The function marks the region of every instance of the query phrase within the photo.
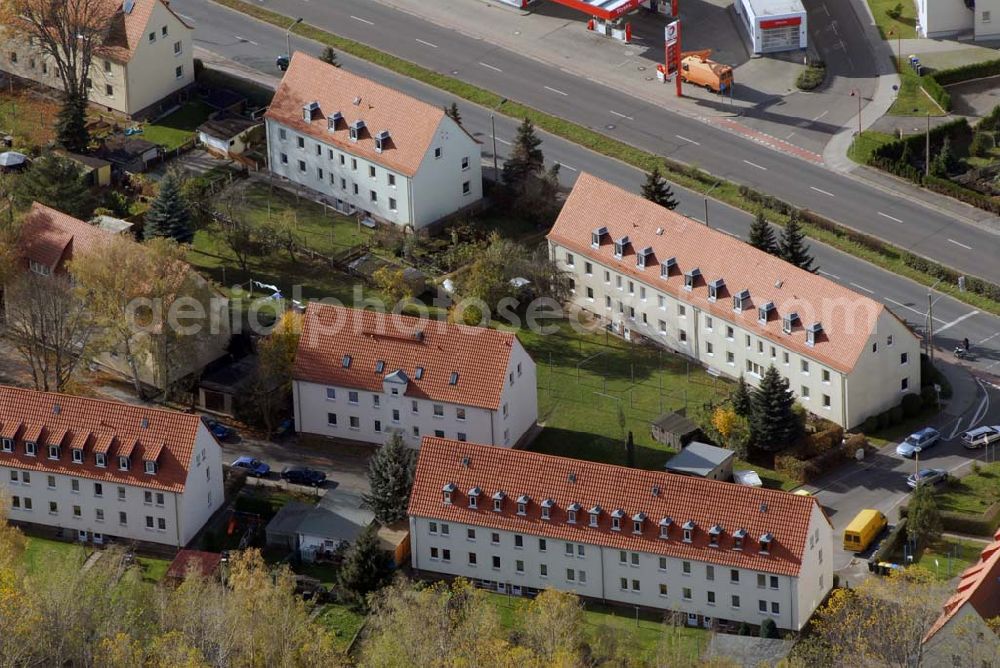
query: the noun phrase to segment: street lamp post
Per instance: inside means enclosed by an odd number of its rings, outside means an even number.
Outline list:
[[[492,110],[490,115],[491,121],[491,128],[493,152],[493,158],[494,178],[499,184],[500,178],[498,168],[497,143],[495,125],[495,110],[500,106],[509,100],[506,98],[502,98]]]
[[[932,290],[943,279],[938,279],[928,290],[927,297],[928,301],[927,324],[927,353],[930,362],[932,366],[934,361],[933,342],[933,317],[932,308],[937,299],[932,299]],[[943,295],[938,297],[939,300]]]
[[[861,117],[862,109],[862,97],[861,93],[859,89],[851,89],[850,94],[852,97],[855,96],[858,98],[858,130],[859,142],[860,140],[860,136],[862,132],[862,121]]]
[[[290,24],[286,30],[285,36],[286,38],[286,52],[290,62],[292,54],[290,46],[290,35],[291,31],[295,26],[304,20],[300,17],[295,19],[293,23]]]

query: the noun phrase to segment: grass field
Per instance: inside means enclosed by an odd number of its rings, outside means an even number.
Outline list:
[[[172,114],[144,126],[140,136],[148,141],[162,145],[167,151],[175,149],[194,137],[196,128],[207,119],[211,111],[209,107],[200,101],[193,101],[187,103]]]
[[[170,560],[147,557],[137,557],[136,561],[139,563],[143,571],[143,579],[152,582],[160,582],[165,575],[170,565]]]
[[[969,566],[977,561],[985,544],[977,541],[939,538],[923,549],[914,564],[921,566],[941,580],[947,580],[958,575]]]
[[[856,136],[848,150],[848,157],[855,162],[866,165],[875,150],[883,145],[890,143],[896,140],[893,135],[875,131],[867,130]]]
[[[949,511],[973,514],[980,514],[995,502],[1000,501],[1000,462],[981,466],[979,473],[973,472],[953,482],[939,491],[935,496],[939,510]]]
[[[916,8],[914,3],[907,0],[868,0],[868,4],[872,12],[876,24],[883,39],[890,39],[894,41],[898,36],[904,39],[916,37]],[[899,18],[894,20],[887,12],[895,8],[900,9]]]
[[[18,150],[27,150],[31,148],[44,146],[55,139],[55,134],[53,121],[56,117],[59,107],[55,102],[24,93],[3,91],[0,95],[0,135],[11,135],[14,139],[13,149]]]
[[[86,558],[86,551],[80,544],[51,540],[35,537],[27,537],[24,557],[28,574],[35,574],[42,573],[52,562],[72,560],[82,565]]]
[[[317,617],[317,621],[333,633],[339,649],[346,650],[349,644],[364,622],[364,615],[356,612],[348,606],[341,604],[327,604]]]
[[[903,66],[900,72],[901,85],[895,100],[889,110],[889,115],[902,116],[943,116],[947,114],[922,90],[920,77],[907,66]]]

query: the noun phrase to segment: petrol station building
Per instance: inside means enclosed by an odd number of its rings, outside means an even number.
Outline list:
[[[735,0],[734,7],[748,36],[750,49],[754,55],[783,51],[807,49],[807,13],[799,0]]]

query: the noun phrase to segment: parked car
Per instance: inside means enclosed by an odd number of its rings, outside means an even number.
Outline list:
[[[965,448],[974,449],[995,443],[1000,443],[1000,425],[995,426],[983,426],[964,432],[961,436],[962,443]]]
[[[940,438],[940,433],[934,428],[927,427],[910,435],[896,447],[896,454],[905,457],[913,457],[938,442]]]
[[[250,475],[257,477],[264,477],[268,475],[270,471],[269,465],[255,458],[248,456],[242,456],[233,461],[231,467],[241,468],[247,470]]]
[[[942,469],[922,469],[916,473],[912,474],[907,477],[907,483],[910,488],[915,489],[919,486],[928,485],[937,485],[946,481],[949,475],[947,471]]]
[[[203,415],[202,421],[217,440],[223,441],[235,435],[235,430],[212,418]]]
[[[305,467],[286,467],[282,470],[280,475],[282,479],[292,483],[319,487],[325,482],[327,477],[324,472]]]

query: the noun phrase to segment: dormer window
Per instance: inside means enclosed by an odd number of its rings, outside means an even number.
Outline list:
[[[95,466],[103,468],[107,465],[106,453],[95,453]]]
[[[798,319],[797,313],[793,312],[788,314],[783,317],[783,326],[782,328],[784,333],[789,334],[791,333],[795,324]]]
[[[815,322],[808,327],[806,331],[806,342],[808,346],[814,346],[816,342],[823,330],[821,322]]]
[[[738,313],[741,313],[749,303],[750,298],[750,294],[748,290],[743,290],[733,297],[733,310]]]
[[[118,461],[118,465],[120,470],[124,471],[128,471],[130,467],[130,462],[129,457],[125,456],[119,456]]]
[[[598,527],[599,518],[602,511],[599,505],[596,505],[589,510],[589,526],[594,528]]]
[[[517,498],[517,514],[522,516],[526,515],[526,510],[527,506],[530,501],[530,497],[526,495],[522,495]]]
[[[615,257],[621,259],[623,256],[630,243],[628,236],[623,236],[614,242],[614,253]]]
[[[567,506],[567,523],[575,524],[577,519],[577,514],[582,508],[581,504],[575,502]]]
[[[709,546],[714,547],[719,547],[719,540],[722,533],[724,529],[718,524],[711,526],[708,533],[709,535]]]
[[[492,496],[493,502],[493,510],[496,512],[502,512],[503,508],[503,502],[506,496],[503,491],[498,491]]]
[[[71,451],[71,456],[73,464],[82,464],[83,460],[83,450],[79,448],[73,448]]]
[[[319,103],[317,101],[313,101],[303,106],[303,119],[308,123],[312,121],[314,113],[320,109]]]
[[[457,489],[454,483],[449,482],[442,487],[443,503],[447,505],[452,504],[452,495]]]
[[[381,130],[375,137],[375,148],[376,152],[380,153],[389,145],[391,137],[389,131],[385,130]]]
[[[48,445],[48,455],[49,459],[58,460],[60,456],[60,449],[58,445]]]
[[[718,295],[724,291],[725,285],[724,279],[717,279],[708,285],[708,297],[709,301],[716,301]]]
[[[468,492],[468,507],[474,509],[478,508],[478,497],[480,496],[481,492],[480,488],[476,487],[472,487]]]
[[[687,543],[691,543],[692,541],[693,533],[696,528],[696,524],[693,520],[689,520],[682,525],[683,535],[683,541]]]
[[[621,520],[625,515],[624,511],[617,509],[611,513],[611,526],[612,530],[617,531],[621,531]]]
[[[770,301],[763,305],[758,308],[758,319],[761,325],[766,325],[769,319],[771,313],[775,308],[774,303]]]
[[[668,278],[672,269],[676,267],[677,263],[675,257],[672,257],[660,262],[660,276],[663,278]]]
[[[359,119],[353,122],[349,127],[349,139],[353,142],[357,141],[361,136],[365,128],[365,122]]]
[[[544,500],[540,505],[541,509],[541,518],[545,520],[551,520],[551,509],[555,504],[554,500],[549,498]]]
[[[343,121],[343,117],[342,113],[338,111],[339,112],[335,112],[327,117],[328,127],[328,131],[333,131],[337,129],[338,124]]]
[[[646,517],[645,513],[639,512],[632,516],[633,526],[633,534],[640,534],[643,532],[643,528]]]
[[[653,256],[653,249],[648,246],[638,252],[636,259],[636,266],[639,268],[645,268],[647,265],[647,259]]]
[[[24,445],[25,445],[25,454],[29,456],[36,456],[37,446],[35,442],[31,441],[26,441]]]
[[[659,537],[666,540],[669,536],[669,530],[672,524],[673,524],[673,520],[669,517],[665,517],[660,520],[658,524],[659,530]]]
[[[603,236],[607,235],[608,231],[606,227],[601,227],[594,230],[592,233],[591,247],[597,248],[600,246]]]
[[[145,473],[149,475],[155,475],[157,472],[157,462],[149,460],[145,460],[144,465]]]
[[[759,540],[760,552],[762,554],[769,554],[772,542],[773,542],[773,535],[770,533],[766,533],[761,536]]]
[[[734,542],[733,549],[736,550],[742,550],[745,537],[747,536],[747,531],[741,528],[734,532],[733,535]]]
[[[3,438],[0,443],[0,447],[2,447],[2,451],[8,453],[13,451],[13,440],[10,438]]]
[[[701,274],[700,269],[698,268],[692,268],[689,272],[685,273],[684,278],[684,288],[689,291],[692,290]]]

